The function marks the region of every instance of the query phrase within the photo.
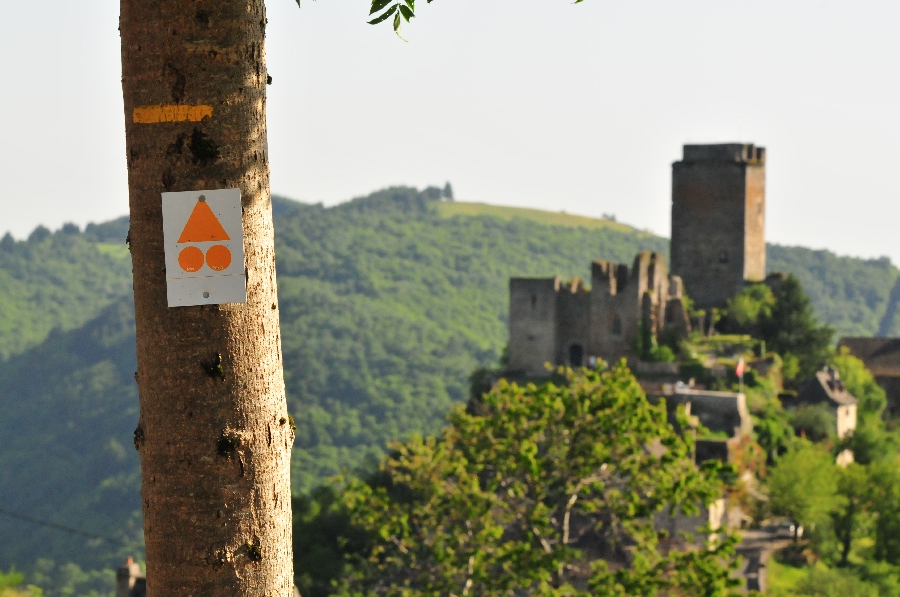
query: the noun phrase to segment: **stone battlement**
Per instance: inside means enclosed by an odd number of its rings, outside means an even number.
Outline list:
[[[761,164],[765,162],[765,148],[757,147],[753,144],[731,143],[729,144],[691,145],[683,145],[683,162],[717,161],[722,162],[736,162],[757,163]]]

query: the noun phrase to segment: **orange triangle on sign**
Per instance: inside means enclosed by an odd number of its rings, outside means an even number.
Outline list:
[[[177,242],[179,243],[194,242],[223,241],[231,240],[230,238],[213,212],[204,198],[200,198],[197,202]]]

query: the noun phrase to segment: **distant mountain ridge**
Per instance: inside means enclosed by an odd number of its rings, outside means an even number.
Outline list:
[[[618,223],[536,210],[444,202],[411,188],[397,186],[329,208],[273,197],[285,374],[289,405],[298,425],[292,472],[296,491],[308,490],[330,475],[365,466],[379,456],[387,439],[437,431],[449,406],[467,398],[468,376],[476,367],[495,364],[506,342],[509,276],[556,276],[589,278],[590,261],[601,258],[630,263],[639,250],[668,251],[668,240]],[[138,459],[130,443],[137,416],[130,267],[125,240],[127,218],[87,229],[35,233],[26,241],[0,240],[0,282],[7,281],[0,314],[0,506],[116,539],[115,545],[29,526],[0,516],[0,570],[13,564],[26,569],[41,555],[90,567],[109,567],[140,541]],[[769,269],[795,272],[811,296],[819,316],[845,334],[898,333],[896,286],[900,272],[887,260],[862,260],[794,247],[769,246]]]

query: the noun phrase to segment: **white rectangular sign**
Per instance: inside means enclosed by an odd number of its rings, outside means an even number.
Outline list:
[[[246,279],[243,240],[242,212],[239,189],[208,190],[162,193],[162,203],[168,307],[246,302]]]

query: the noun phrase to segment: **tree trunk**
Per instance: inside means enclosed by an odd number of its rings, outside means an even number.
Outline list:
[[[292,583],[289,459],[294,436],[285,401],[275,278],[273,226],[269,190],[265,112],[266,71],[264,56],[265,9],[263,0],[121,0],[120,24],[131,224],[129,235],[133,264],[140,414],[134,440],[141,457],[148,596],[290,596]],[[168,308],[167,303],[161,203],[161,192],[240,188],[247,280],[247,303]]]

